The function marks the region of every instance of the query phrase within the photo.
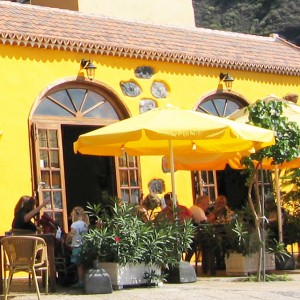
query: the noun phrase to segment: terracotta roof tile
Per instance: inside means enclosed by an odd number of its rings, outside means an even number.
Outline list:
[[[285,41],[277,36],[267,37],[198,28],[192,29],[170,26],[160,26],[152,24],[132,22],[66,10],[58,9],[0,1],[0,43],[23,46],[55,49],[131,57],[209,66],[224,68],[239,69],[300,76],[300,48]]]

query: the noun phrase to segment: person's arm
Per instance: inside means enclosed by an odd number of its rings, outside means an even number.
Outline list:
[[[29,222],[33,217],[39,213],[42,208],[46,206],[49,202],[49,200],[44,200],[42,204],[41,204],[37,207],[31,211],[27,213],[24,217],[24,221],[27,222]]]
[[[66,237],[66,244],[68,245],[72,243],[72,239],[75,234],[76,234],[76,232],[75,228],[71,227],[71,229],[68,233]]]
[[[211,213],[207,216],[207,221],[208,223],[213,222],[217,219],[216,218],[215,214]]]

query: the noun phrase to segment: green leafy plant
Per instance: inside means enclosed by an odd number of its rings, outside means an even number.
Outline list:
[[[245,218],[243,213],[238,213],[235,221],[231,223],[226,225],[225,230],[225,239],[226,237],[225,247],[228,256],[232,252],[240,253],[245,256],[253,254],[258,252],[260,248],[260,242],[256,231],[255,230],[253,223],[250,219]]]
[[[286,258],[290,258],[292,256],[287,252],[286,247],[284,243],[276,240],[277,239],[273,239],[269,246],[267,250],[268,250],[269,253],[273,253],[275,255],[275,259],[281,262],[285,261]]]
[[[155,274],[157,273],[153,270],[149,271],[151,272],[145,272],[144,274],[144,278],[149,286],[154,285],[158,285],[158,283],[166,281],[166,274]]]
[[[266,274],[265,276],[265,280],[266,282],[279,281],[289,281],[293,280],[286,274]],[[244,281],[250,282],[254,282],[258,281],[257,278],[258,277],[254,275],[250,275],[245,278]]]
[[[283,116],[283,110],[285,103],[272,98],[268,101],[258,100],[255,104],[248,107],[249,115],[249,124],[273,130],[276,132],[275,139],[275,145],[263,149],[252,154],[248,157],[244,157],[241,162],[245,167],[245,171],[248,175],[247,181],[248,189],[248,199],[254,218],[254,222],[256,231],[261,244],[261,249],[260,254],[264,253],[264,248],[265,242],[263,238],[264,227],[263,224],[264,217],[262,214],[262,198],[259,191],[257,182],[259,169],[260,169],[263,158],[271,158],[274,164],[279,164],[286,161],[291,161],[299,156],[300,152],[300,134],[299,128],[295,122],[289,122],[287,117]],[[257,274],[259,282],[262,274],[264,277],[264,270],[262,273],[262,269],[261,258]],[[253,199],[253,187],[254,188],[255,202]],[[254,160],[259,163],[255,166],[254,164]]]
[[[143,222],[139,217],[135,206],[123,203],[116,198],[113,206],[104,208],[99,205],[93,205],[89,204],[87,213],[95,219],[95,224],[83,238],[81,257],[82,261],[86,264],[91,264],[92,260],[97,259],[104,262],[115,262],[124,265],[128,263],[144,263],[148,265],[169,266],[178,264],[181,258],[181,254],[187,250],[191,243],[194,232],[194,228],[191,222],[183,222],[178,221],[173,223],[163,222]]]

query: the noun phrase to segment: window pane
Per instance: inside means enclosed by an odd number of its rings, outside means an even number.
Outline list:
[[[137,186],[138,184],[137,176],[137,172],[135,170],[131,170],[129,171],[130,177],[130,185],[133,186]]]
[[[216,198],[215,192],[215,188],[212,186],[213,187],[209,187],[205,190],[208,192],[209,198],[211,202],[214,202]]]
[[[120,178],[121,186],[129,186],[128,175],[128,174],[127,170],[123,171],[125,170],[120,170]]]
[[[84,105],[82,109],[83,112],[100,103],[102,103],[106,101],[104,97],[91,91],[88,91],[88,94],[84,103]]]
[[[207,171],[208,176],[208,180],[207,184],[214,184],[214,172],[212,171]]]
[[[83,115],[86,117],[101,118],[106,119],[110,119],[119,120],[119,118],[114,109],[109,102],[106,102],[98,106],[89,112]]]
[[[79,111],[81,107],[83,101],[86,93],[88,91],[85,89],[68,89],[68,92],[70,96],[76,107],[77,111]]]
[[[224,116],[224,111],[225,107],[226,99],[214,99],[213,102],[216,108],[218,113],[217,115],[220,116]]]
[[[44,150],[40,150],[40,164],[41,168],[48,168],[49,166],[48,151]]]
[[[60,173],[59,171],[53,171],[52,174],[52,186],[54,189],[59,188],[61,188],[61,184]]]
[[[210,101],[208,101],[204,103],[199,107],[201,111],[201,108],[205,109],[204,110],[205,113],[206,111],[211,114],[214,115],[218,115],[218,114],[214,106],[213,107],[213,103]]]
[[[125,189],[121,189],[121,198],[123,202],[128,203],[129,203],[129,192],[126,188],[126,191]]]
[[[44,188],[49,188],[50,186],[50,172],[48,171],[42,170],[41,173],[41,181],[45,183]]]
[[[128,161],[129,167],[136,167],[136,157],[134,156],[128,156]]]
[[[43,194],[43,200],[50,200],[50,202],[46,205],[46,209],[52,209],[51,200],[51,195],[50,191],[43,191],[42,196]]]
[[[237,103],[230,101],[228,101],[226,109],[225,116],[227,116],[234,112],[235,111],[241,108],[242,108],[242,106],[237,104]]]
[[[52,150],[50,151],[51,161],[51,168],[59,168],[59,157],[58,150]]]
[[[131,197],[132,203],[137,204],[139,203],[139,197],[140,199],[139,194],[139,189],[132,189],[131,192]]]
[[[57,133],[57,131],[55,130],[49,130],[49,147],[52,148],[58,148]]]
[[[42,129],[39,129],[38,131],[39,147],[47,147],[47,135],[46,130]]]
[[[59,224],[62,229],[63,226],[63,217],[62,213],[60,213],[56,212],[54,215],[54,220]]]
[[[46,98],[44,98],[35,111],[34,115],[40,115],[57,116],[74,117],[74,114],[71,113],[64,109],[60,106],[50,100]]]
[[[67,94],[66,90],[62,90],[57,92],[56,92],[51,95],[51,99],[52,98],[68,108],[71,111],[75,113],[75,111],[74,107],[71,102],[70,99],[69,95]]]
[[[208,182],[207,176],[207,172],[205,171],[201,171],[201,176],[200,181],[202,179],[203,182],[201,182],[202,185],[205,184],[209,183]]]
[[[54,204],[54,208],[58,209],[62,209],[62,198],[61,191],[54,191],[53,194],[54,202],[53,200]]]
[[[119,166],[122,167],[126,167],[127,165],[126,160],[126,156],[124,153],[123,155],[119,157]]]

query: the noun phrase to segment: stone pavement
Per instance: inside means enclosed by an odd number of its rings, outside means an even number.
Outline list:
[[[128,288],[114,292],[110,294],[102,294],[86,295],[83,291],[59,286],[56,294],[44,295],[41,289],[41,300],[74,300],[79,299],[96,300],[140,300],[144,299],[151,300],[194,300],[198,299],[213,300],[223,299],[238,300],[270,300],[291,300],[300,299],[300,269],[291,271],[280,271],[280,274],[286,274],[292,280],[288,281],[258,282],[245,282],[243,277],[230,277],[220,274],[214,277],[207,277],[201,276],[197,278],[197,282],[193,283],[186,283],[176,284],[166,283],[159,287],[139,288]],[[37,296],[33,287],[29,287],[27,281],[20,279],[14,279],[9,299],[32,300],[36,300]]]

